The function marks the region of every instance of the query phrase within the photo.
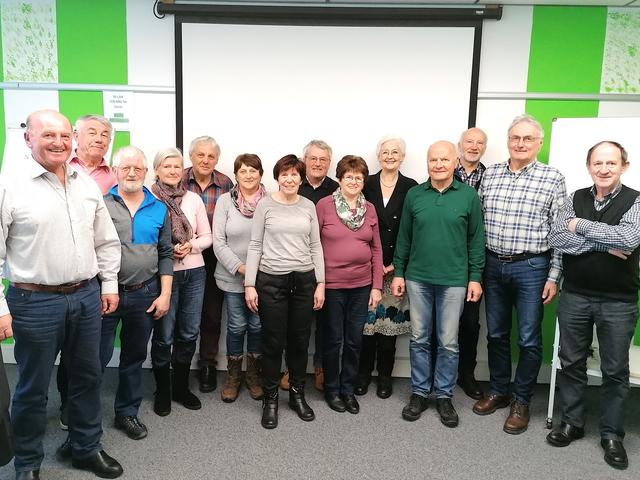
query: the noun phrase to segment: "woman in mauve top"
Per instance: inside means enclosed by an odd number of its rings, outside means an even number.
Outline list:
[[[294,155],[286,155],[275,164],[273,172],[279,186],[279,190],[261,200],[256,209],[247,256],[245,279],[245,298],[249,309],[259,313],[262,325],[263,355],[263,410],[261,423],[264,428],[276,428],[278,421],[278,389],[283,350],[287,351],[287,362],[290,374],[289,405],[304,422],[314,420],[315,414],[306,402],[304,394],[310,327],[316,311],[324,304],[324,263],[318,228],[315,204],[298,194],[298,189],[305,175],[305,164]]]
[[[189,374],[191,361],[196,349],[196,342],[198,338],[206,277],[203,257],[201,252],[212,245],[211,229],[204,204],[200,196],[185,189],[182,184],[183,158],[179,150],[171,147],[157,152],[153,164],[156,175],[156,182],[151,188],[154,195],[167,206],[171,221],[172,239],[174,246],[174,274],[169,312],[156,323],[153,332],[151,354],[152,363],[157,385],[154,407],[154,412],[161,416],[168,415],[171,410],[171,397],[189,409],[195,410],[201,408],[201,402],[189,389]],[[173,375],[170,386],[169,377],[170,364],[173,368]]]
[[[316,206],[325,262],[325,305],[320,314],[324,329],[323,336],[323,363],[325,378],[325,398],[330,408],[338,412],[359,413],[359,405],[354,394],[364,325],[367,319],[369,309],[374,309],[380,301],[383,276],[382,250],[375,207],[365,199],[362,190],[368,175],[368,167],[362,157],[347,155],[341,159],[336,168],[336,176],[340,187],[331,195],[320,200]]]

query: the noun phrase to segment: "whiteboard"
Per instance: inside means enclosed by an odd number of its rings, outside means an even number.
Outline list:
[[[604,140],[611,140],[620,143],[628,152],[629,167],[627,171],[622,177],[622,182],[630,187],[640,191],[640,117],[619,117],[615,118],[555,118],[552,124],[549,163],[559,169],[565,175],[568,194],[578,189],[587,187],[593,184],[586,167],[586,158],[588,150],[595,144]]]

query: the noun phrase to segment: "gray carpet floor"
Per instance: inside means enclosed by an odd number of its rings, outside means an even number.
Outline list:
[[[548,431],[545,427],[548,386],[538,385],[532,405],[532,418],[528,431],[518,436],[506,435],[501,429],[508,410],[500,410],[491,416],[479,417],[470,410],[474,402],[457,389],[454,403],[460,415],[460,427],[451,430],[441,424],[432,405],[417,422],[402,421],[401,411],[410,393],[409,379],[395,379],[393,396],[383,401],[375,396],[375,381],[368,395],[360,397],[361,414],[335,413],[324,403],[322,394],[310,388],[307,396],[316,413],[316,421],[304,423],[286,405],[287,394],[281,392],[279,427],[272,431],[260,427],[261,402],[251,400],[245,389],[235,403],[225,404],[220,400],[219,389],[211,394],[199,394],[204,408],[194,412],[174,403],[172,413],[163,419],[152,412],[153,379],[149,371],[145,371],[145,397],[139,415],[149,428],[149,437],[135,442],[113,427],[113,400],[118,371],[110,367],[105,375],[103,389],[104,434],[103,442],[105,450],[121,462],[125,470],[124,479],[190,480],[195,479],[316,479],[320,480],[347,479],[529,479],[534,480],[595,479],[640,479],[640,389],[632,389],[628,404],[626,445],[631,466],[625,471],[616,471],[603,462],[597,427],[598,387],[590,387],[588,397],[589,414],[586,437],[565,448],[555,448],[546,444],[545,437]],[[83,479],[96,478],[92,474],[75,470],[55,460],[55,449],[66,437],[58,425],[59,398],[53,381],[50,390],[47,433],[44,446],[46,456],[41,471],[42,480]],[[0,479],[14,479],[13,466],[0,467]],[[16,366],[8,365],[9,383],[14,387],[16,378]],[[223,373],[219,371],[219,382],[223,381]]]

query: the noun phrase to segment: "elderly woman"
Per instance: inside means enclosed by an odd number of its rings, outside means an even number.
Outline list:
[[[363,328],[368,316],[368,310],[376,307],[380,301],[383,277],[382,253],[376,212],[374,206],[365,200],[362,190],[368,175],[367,163],[360,157],[349,155],[341,159],[335,171],[340,186],[332,195],[319,201],[317,205],[318,221],[326,268],[325,278],[326,282],[325,303],[321,315],[324,328],[323,363],[325,378],[325,398],[330,408],[338,412],[359,413],[359,405],[353,392],[357,376]]]
[[[313,421],[316,416],[305,400],[304,390],[310,328],[316,310],[322,307],[324,300],[324,264],[315,206],[311,201],[298,195],[298,189],[305,176],[305,164],[292,154],[283,157],[274,165],[273,174],[279,185],[279,191],[265,197],[256,208],[247,256],[245,280],[245,298],[250,311],[259,312],[262,325],[263,355],[263,410],[261,423],[264,428],[276,428],[278,421],[278,387],[283,350],[287,350],[287,361],[290,375],[289,405],[303,421]]]
[[[201,408],[201,401],[189,390],[189,372],[198,337],[206,277],[203,257],[201,252],[212,244],[211,229],[202,199],[195,193],[185,190],[182,184],[183,158],[179,150],[171,147],[157,152],[153,164],[156,176],[156,182],[151,188],[154,195],[166,205],[170,216],[174,251],[174,274],[169,312],[155,326],[152,339],[151,358],[157,386],[154,404],[154,412],[162,417],[171,412],[171,399],[183,404],[186,408],[194,410]],[[173,367],[173,375],[170,383],[169,379],[170,363]]]
[[[392,263],[405,196],[408,190],[418,183],[414,180],[402,175],[399,170],[405,156],[406,148],[404,140],[396,137],[384,137],[378,142],[376,153],[382,169],[367,180],[363,190],[364,197],[375,206],[378,217],[383,256],[383,270],[384,276],[382,300],[374,312],[371,312],[365,325],[359,367],[358,384],[354,392],[358,395],[367,394],[372,372],[376,367],[378,374],[377,395],[381,398],[388,398],[392,393],[392,375],[395,359],[395,346],[397,336],[411,332],[409,310],[406,296],[401,300],[395,299],[390,290],[394,267]]]
[[[224,194],[218,199],[213,218],[213,248],[218,261],[215,272],[216,283],[224,293],[227,316],[227,334],[226,339],[227,361],[227,376],[221,394],[222,401],[230,403],[236,400],[242,381],[242,365],[246,332],[247,342],[247,363],[246,382],[250,395],[254,399],[261,399],[263,395],[260,374],[259,361],[262,350],[260,317],[246,306],[244,291],[244,279],[246,268],[247,249],[251,235],[252,222],[257,205],[266,194],[265,189],[261,182],[263,170],[260,158],[254,154],[242,154],[234,161],[234,172],[237,184],[229,192]]]

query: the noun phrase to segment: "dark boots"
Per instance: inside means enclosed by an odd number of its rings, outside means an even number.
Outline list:
[[[154,404],[153,408],[155,413],[160,416],[167,416],[171,411],[171,393],[170,370],[170,365],[165,366],[167,367],[153,368],[153,372],[156,383],[156,389],[154,399]]]
[[[197,410],[201,408],[201,403],[197,396],[192,393],[189,388],[189,381],[190,365],[188,364],[177,363],[173,365],[172,394],[173,400],[177,402],[182,403],[185,408],[192,410]]]
[[[259,400],[263,398],[263,393],[261,374],[261,363],[259,354],[247,354],[246,384],[251,398],[255,400]]]
[[[303,421],[312,421],[316,418],[314,412],[308,404],[307,404],[304,393],[304,385],[291,385],[289,392],[289,405],[292,410],[294,410]]]
[[[277,427],[278,423],[278,389],[276,388],[272,390],[265,390],[263,398],[263,408],[261,424],[265,429],[273,429]]]

